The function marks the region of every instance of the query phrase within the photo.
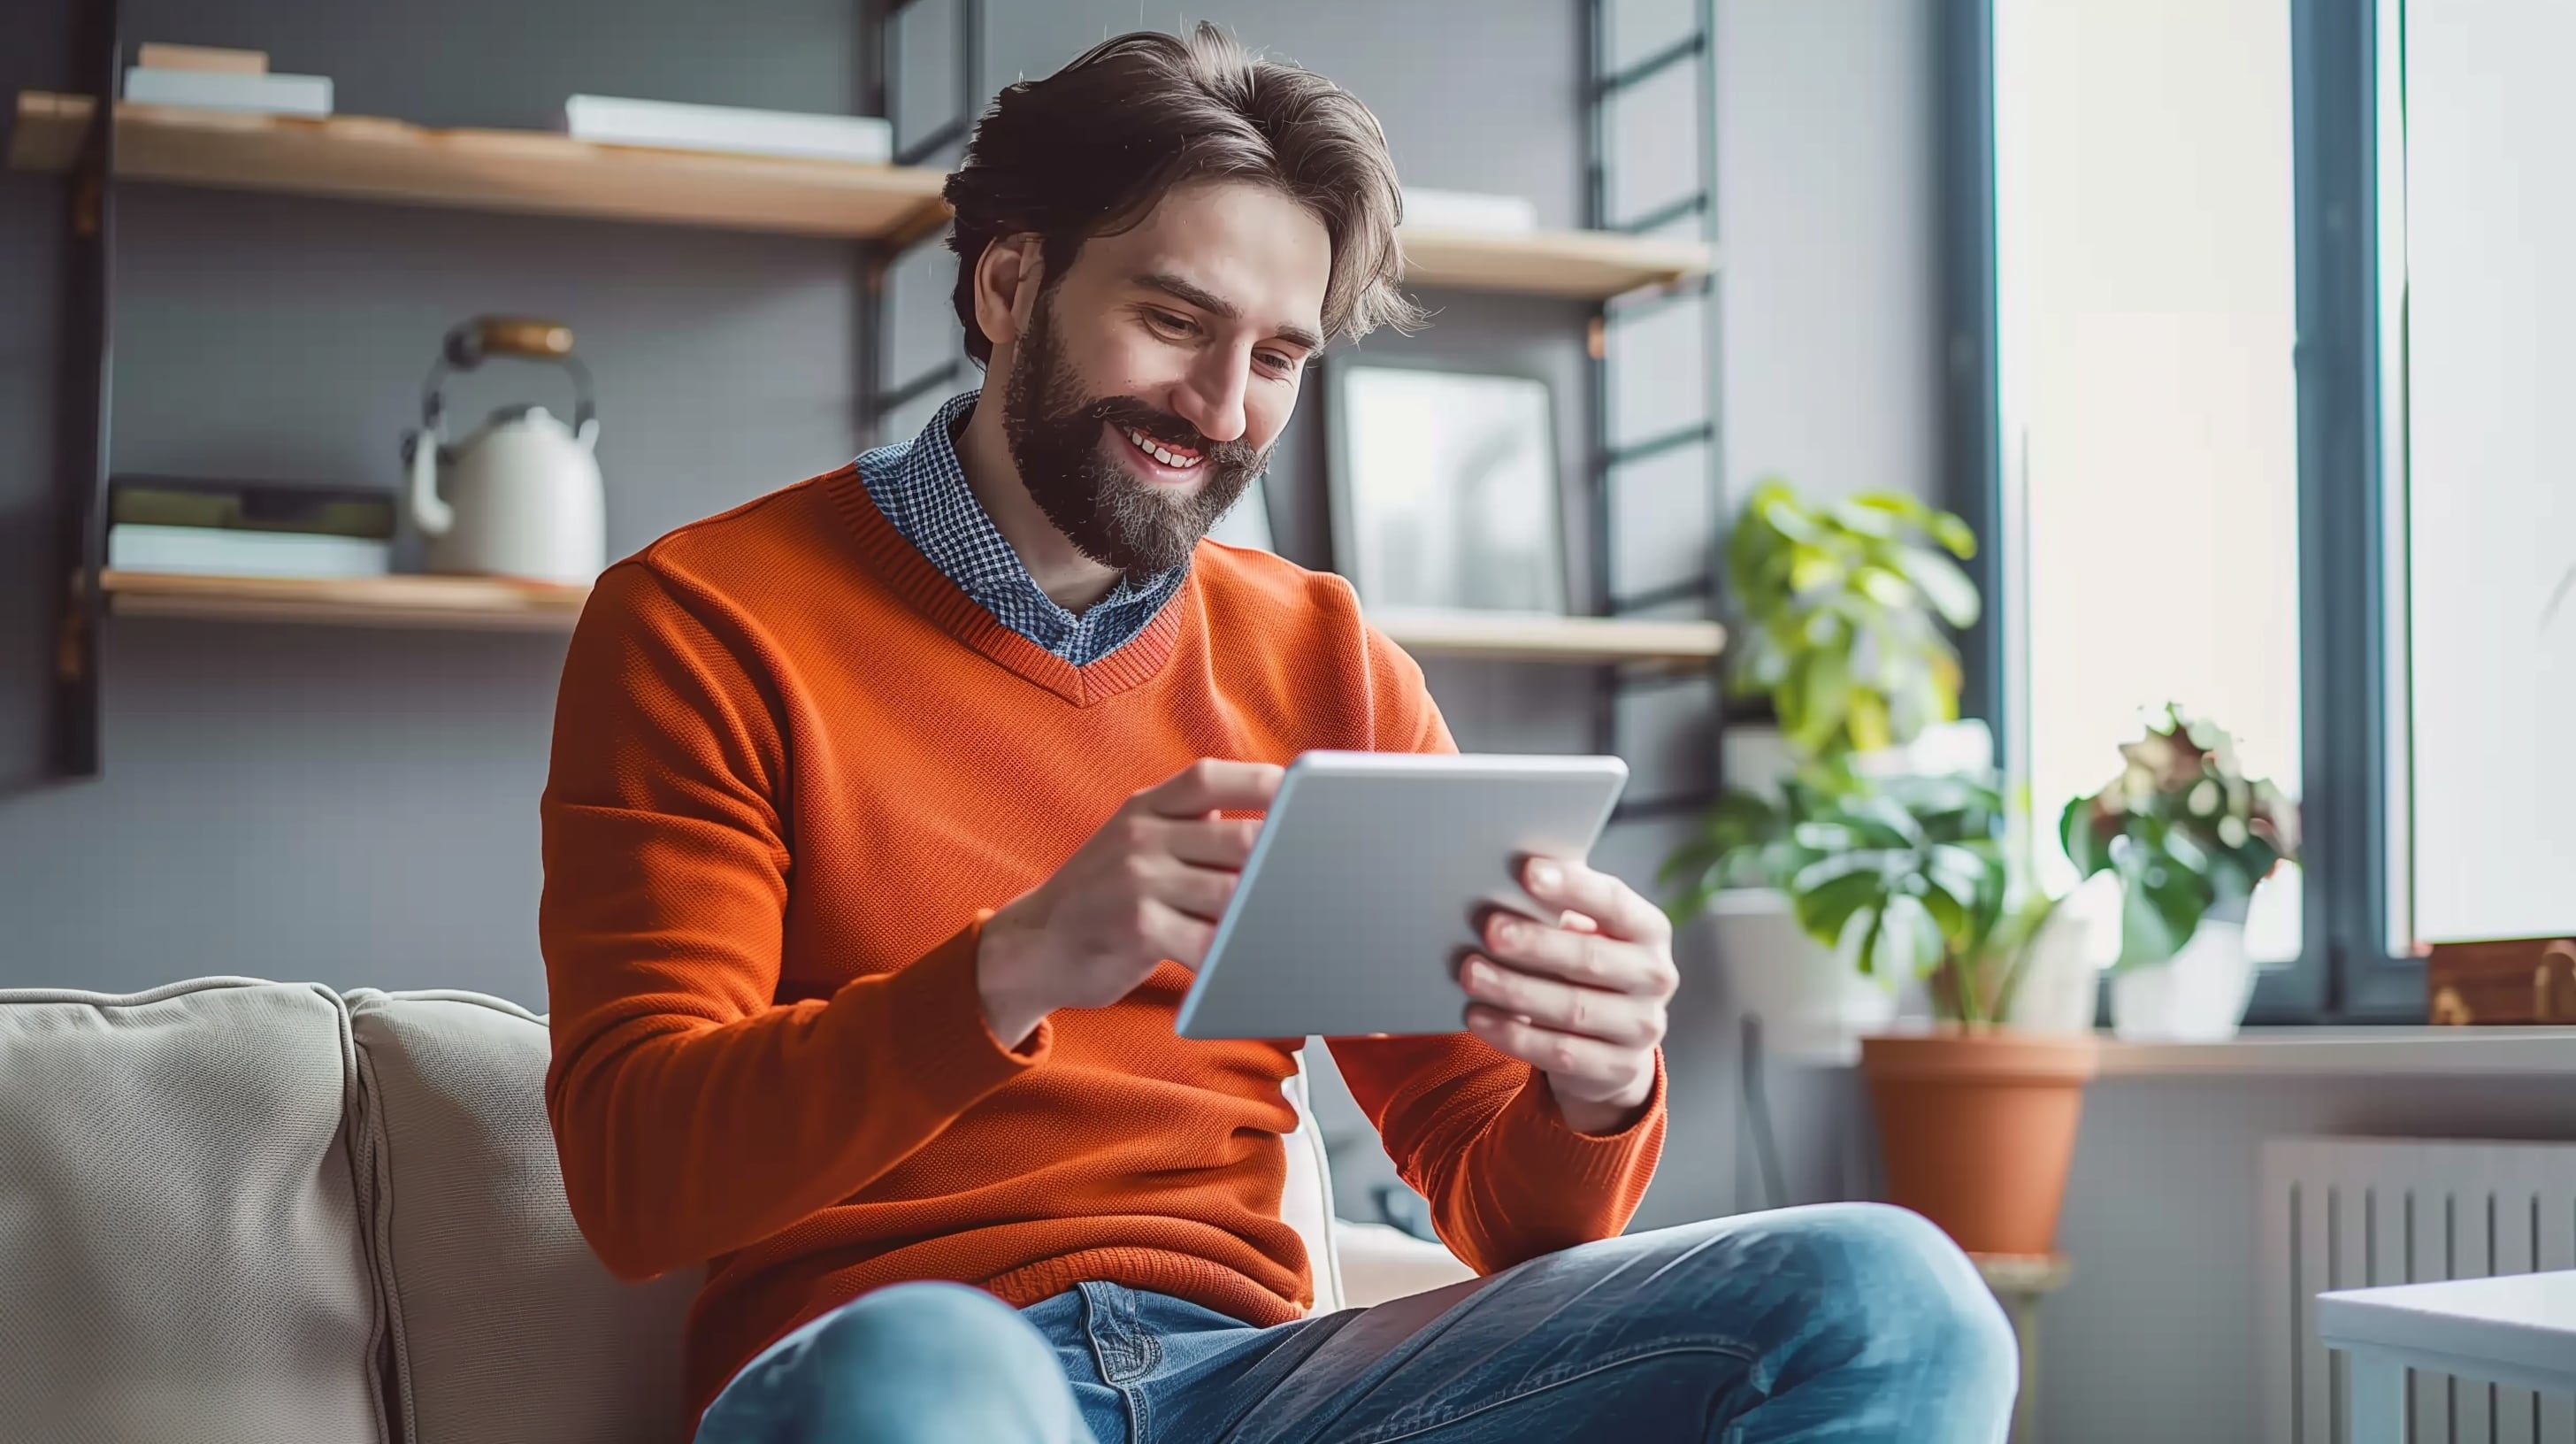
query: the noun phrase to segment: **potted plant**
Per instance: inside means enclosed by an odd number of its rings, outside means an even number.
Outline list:
[[[1741,787],[1728,787],[1694,834],[1663,864],[1661,881],[1682,890],[1668,910],[1679,926],[1705,928],[1737,1009],[1762,1021],[1773,1044],[1799,1054],[1842,1053],[1861,1032],[1885,1026],[1896,1014],[1896,998],[1891,984],[1808,933],[1793,908],[1789,885],[1802,860],[1789,835],[1795,822],[1820,810],[1827,792],[1807,774],[1793,772],[1777,781],[1777,797]]]
[[[2254,889],[2283,861],[2298,857],[2298,809],[2271,781],[2247,777],[2236,759],[2233,741],[2222,728],[2168,703],[2141,738],[2120,748],[2126,762],[2120,774],[2095,793],[2069,802],[2060,826],[2068,855],[2083,876],[2112,871],[2121,885],[2121,949],[2113,966],[2112,1005],[2115,1033],[2128,1040],[2213,1041],[2233,1035],[2251,998],[2254,971],[2245,947],[2244,920]]]
[[[1759,482],[1747,500],[1724,549],[1730,589],[1739,613],[1729,691],[1768,699],[1791,753],[1812,766],[1909,742],[1930,723],[1955,719],[1961,674],[1957,652],[1941,628],[1972,626],[1981,610],[1976,586],[1957,562],[1975,555],[1975,538],[1963,520],[1904,494],[1871,493],[1829,503],[1809,502],[1776,476]]]
[[[1789,831],[1832,796],[1871,784],[1854,770],[1854,758],[1912,744],[1928,725],[1955,719],[1961,668],[1942,625],[1969,626],[1978,614],[1977,588],[1956,562],[1974,554],[1975,540],[1962,520],[1902,494],[1869,494],[1826,503],[1802,498],[1783,480],[1768,477],[1747,498],[1725,548],[1737,624],[1727,686],[1733,695],[1763,698],[1778,723],[1778,762],[1745,778],[1749,728],[1728,728],[1729,771],[1737,781],[1661,871],[1677,925],[1704,928],[1740,1009],[1765,1021],[1778,1041],[1794,1049],[1836,1050],[1893,1017],[1896,1000],[1888,979],[1861,972],[1801,929],[1784,892]]]
[[[2002,1027],[2059,916],[2055,902],[2033,892],[2016,898],[2002,844],[2007,814],[1998,792],[1975,779],[1954,776],[1889,779],[1873,789],[1835,795],[1794,828],[1779,861],[1790,869],[1788,891],[1801,924],[1817,939],[1830,938],[1873,972],[1912,971],[1928,978],[1937,1022],[1927,1035],[1871,1035],[1861,1040],[1861,1063],[1874,1105],[1890,1201],[1924,1213],[1970,1252],[2032,1255],[2050,1253],[2087,1082],[2096,1069],[2090,1033],[2035,1033]]]

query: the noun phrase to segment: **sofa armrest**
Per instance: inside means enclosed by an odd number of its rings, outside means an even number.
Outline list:
[[[1361,1308],[1472,1278],[1475,1273],[1442,1245],[1422,1240],[1384,1224],[1364,1223],[1335,1218],[1332,1225],[1342,1284],[1342,1306]]]

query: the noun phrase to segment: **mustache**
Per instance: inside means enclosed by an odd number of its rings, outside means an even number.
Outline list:
[[[1260,453],[1243,439],[1215,443],[1182,417],[1132,396],[1115,396],[1099,399],[1084,409],[1089,418],[1123,429],[1138,430],[1157,440],[1202,455],[1211,463],[1230,469],[1256,463]]]

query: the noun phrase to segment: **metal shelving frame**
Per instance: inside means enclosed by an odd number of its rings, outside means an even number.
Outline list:
[[[55,599],[50,636],[48,759],[53,776],[92,778],[100,772],[100,633],[105,599],[100,584],[112,395],[112,249],[115,225],[113,97],[120,93],[121,20],[117,0],[87,0],[73,25],[71,73],[94,81],[96,93],[111,100],[95,107],[80,153],[64,180],[68,232],[58,318],[55,459],[56,485],[54,566]]]
[[[1662,610],[1696,599],[1704,616],[1714,612],[1718,596],[1715,538],[1725,505],[1718,392],[1721,264],[1693,281],[1606,301],[1591,319],[1588,339],[1590,552],[1593,612],[1607,617]],[[1586,68],[1587,225],[1596,230],[1641,234],[1662,231],[1695,216],[1701,237],[1715,248],[1718,236],[1715,0],[1690,0],[1693,28],[1614,69],[1615,25],[1622,13],[1644,10],[1635,0],[1585,0]],[[1618,524],[1629,502],[1622,476],[1632,467],[1687,446],[1704,448],[1710,526],[1701,570],[1682,580],[1633,591],[1623,586],[1617,567]],[[1611,425],[1622,380],[1617,330],[1651,313],[1675,306],[1699,307],[1704,370],[1701,415],[1644,438],[1613,439]],[[1640,158],[1622,154],[1612,109],[1642,84],[1687,65],[1694,79],[1697,190],[1633,215],[1617,213],[1618,168]],[[1713,802],[1721,784],[1716,735],[1724,720],[1717,663],[1703,671],[1603,667],[1595,694],[1593,727],[1597,750],[1622,754],[1621,701],[1643,690],[1693,685],[1710,689],[1707,776],[1699,783],[1623,801],[1614,821],[1693,814]]]

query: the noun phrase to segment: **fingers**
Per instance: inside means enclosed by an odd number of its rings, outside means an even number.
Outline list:
[[[1551,1079],[1578,1079],[1597,1083],[1605,1093],[1618,1090],[1636,1070],[1638,1057],[1653,1058],[1631,1047],[1559,1031],[1502,1013],[1481,1004],[1471,1004],[1465,1013],[1469,1032],[1499,1051],[1529,1063],[1551,1075]]]
[[[1631,941],[1658,945],[1670,942],[1669,917],[1619,879],[1578,862],[1532,857],[1523,864],[1523,886],[1533,899],[1545,906],[1579,912],[1598,921],[1605,933]]]
[[[1497,910],[1486,922],[1483,932],[1485,949],[1493,959],[1524,972],[1540,974],[1582,986],[1660,999],[1669,997],[1678,978],[1659,950],[1604,934],[1550,926],[1517,914]]]
[[[1662,1009],[1658,1000],[1577,985],[1499,965],[1490,959],[1470,956],[1461,967],[1458,981],[1472,999],[1502,1014],[1526,1020],[1550,1030],[1634,1048],[1659,1044],[1664,1030]]]
[[[1284,778],[1284,769],[1274,764],[1206,759],[1190,765],[1167,781],[1138,795],[1136,800],[1152,815],[1168,818],[1196,818],[1212,812],[1266,810]]]
[[[1137,882],[1136,895],[1146,901],[1157,902],[1181,914],[1213,922],[1221,917],[1240,883],[1238,873],[1190,865],[1171,857],[1142,854],[1130,858],[1128,865]]]
[[[1195,970],[1203,963],[1213,943],[1216,929],[1212,921],[1186,913],[1150,899],[1145,905],[1145,914],[1141,931],[1145,954],[1157,960],[1169,959]]]
[[[1199,867],[1239,871],[1246,865],[1262,825],[1260,821],[1210,818],[1179,821],[1155,819],[1150,824],[1159,831],[1160,846],[1172,856]]]

